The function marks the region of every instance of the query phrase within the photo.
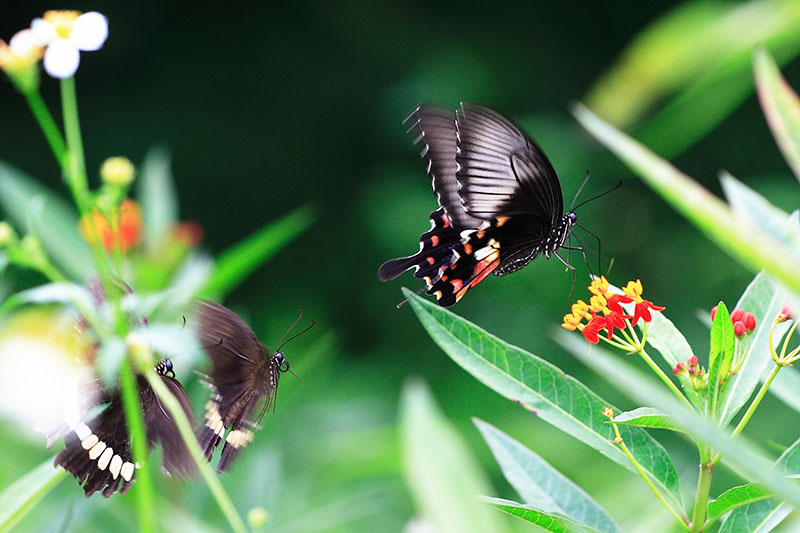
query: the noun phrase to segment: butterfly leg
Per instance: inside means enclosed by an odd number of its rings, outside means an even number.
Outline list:
[[[570,291],[569,296],[569,301],[572,302],[572,298],[574,290],[576,279],[576,269],[569,262],[564,260],[557,251],[553,253],[566,267],[572,271],[572,282]],[[583,252],[583,248],[578,248],[562,247],[568,250],[580,250]],[[585,252],[584,255],[585,258]]]

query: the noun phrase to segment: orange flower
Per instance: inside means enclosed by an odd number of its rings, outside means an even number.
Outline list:
[[[632,324],[635,326],[640,318],[645,322],[649,322],[653,319],[649,310],[659,311],[663,311],[666,307],[654,305],[652,301],[644,300],[641,296],[643,290],[641,282],[638,278],[636,282],[629,281],[627,285],[623,290],[626,296],[635,301],[635,309]]]
[[[84,216],[81,220],[81,231],[83,235],[90,243],[94,243],[97,236],[109,252],[117,245],[124,251],[128,251],[131,247],[139,242],[142,224],[139,204],[133,200],[126,198],[118,209],[118,219],[111,224],[105,216],[96,210],[90,215]]]

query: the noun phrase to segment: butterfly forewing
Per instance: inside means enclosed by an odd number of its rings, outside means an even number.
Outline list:
[[[275,363],[275,357],[266,357],[257,337],[241,318],[225,307],[211,302],[203,301],[198,303],[196,314],[198,335],[211,361],[212,367],[208,377],[212,394],[205,406],[204,426],[200,431],[199,440],[206,455],[210,460],[214,450],[224,439],[225,443],[217,470],[226,470],[236,456],[252,439],[256,424],[276,393],[280,371]],[[257,411],[257,403],[266,396],[263,408]]]

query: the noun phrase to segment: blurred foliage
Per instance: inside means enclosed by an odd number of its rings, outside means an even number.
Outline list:
[[[89,170],[97,169],[107,156],[123,153],[154,177],[170,159],[179,204],[152,208],[154,226],[177,220],[196,220],[204,230],[203,248],[216,254],[303,204],[317,208],[318,222],[230,293],[226,303],[243,316],[262,340],[275,344],[300,307],[319,322],[313,333],[295,342],[286,353],[303,382],[283,380],[275,413],[266,416],[251,449],[222,481],[243,516],[255,505],[268,509],[268,531],[399,531],[416,512],[403,478],[401,439],[397,423],[402,383],[408,375],[423,375],[444,412],[489,474],[497,497],[517,499],[470,419],[477,416],[532,449],[597,500],[624,529],[645,530],[665,517],[637,478],[483,386],[447,359],[427,336],[408,307],[396,310],[403,282],[416,288],[418,279],[379,285],[375,273],[382,260],[414,252],[435,203],[425,171],[400,122],[420,100],[452,105],[463,99],[486,104],[518,119],[544,149],[557,169],[568,202],[588,169],[593,173],[585,198],[625,180],[619,192],[579,208],[580,222],[602,237],[604,261],[616,279],[643,278],[653,299],[669,309],[711,305],[722,299],[735,301],[752,276],[664,203],[586,135],[568,114],[567,104],[589,93],[591,101],[629,105],[615,116],[659,151],[713,192],[721,191],[715,175],[722,166],[787,212],[799,205],[800,190],[785,185],[792,174],[771,138],[754,95],[749,57],[755,42],[767,42],[791,85],[799,87],[798,40],[796,1],[654,3],[516,4],[393,2],[246,4],[229,10],[192,8],[162,2],[110,3],[81,1],[71,7],[105,13],[112,31],[105,49],[83,63],[77,83]],[[459,304],[456,312],[506,340],[551,361],[613,403],[625,405],[627,401],[548,338],[548,326],[560,322],[572,280],[559,263],[540,260],[512,276],[486,281]],[[134,529],[133,498],[84,499],[71,478],[57,486],[18,526],[23,531]],[[45,143],[23,102],[7,83],[0,91],[0,157],[66,198],[58,166],[43,155]],[[157,477],[166,529],[217,529],[226,527],[205,486]],[[13,424],[0,424],[0,487],[5,488],[51,456],[40,438],[23,437]],[[787,408],[776,401],[762,408],[771,415],[753,420],[747,434],[767,429],[782,449],[795,437]],[[0,34],[5,39],[53,5],[36,1],[5,7]],[[682,454],[674,436],[656,435],[673,455],[683,487],[693,485],[696,457]],[[11,267],[0,280],[0,294],[42,283],[40,276]],[[708,329],[688,313],[671,317],[689,339],[704,339]],[[64,252],[62,267],[78,275],[85,270],[77,236]],[[26,208],[61,219],[49,223],[75,227],[50,200]],[[202,405],[206,391],[177,367],[195,405]],[[162,142],[172,157],[156,152],[141,166],[153,144]],[[141,203],[166,199],[156,184]],[[58,96],[53,85],[44,87],[46,101],[57,106]],[[733,476],[722,470],[715,484],[730,486]],[[12,194],[0,180],[0,201]]]

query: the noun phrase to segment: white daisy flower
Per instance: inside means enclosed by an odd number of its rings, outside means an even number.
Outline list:
[[[67,78],[74,75],[80,62],[80,51],[95,51],[102,47],[108,36],[108,25],[106,17],[97,12],[90,12],[82,14],[76,11],[47,11],[42,18],[37,18],[32,22],[31,30],[41,45],[47,47],[44,57],[44,69],[52,76],[58,78]]]

